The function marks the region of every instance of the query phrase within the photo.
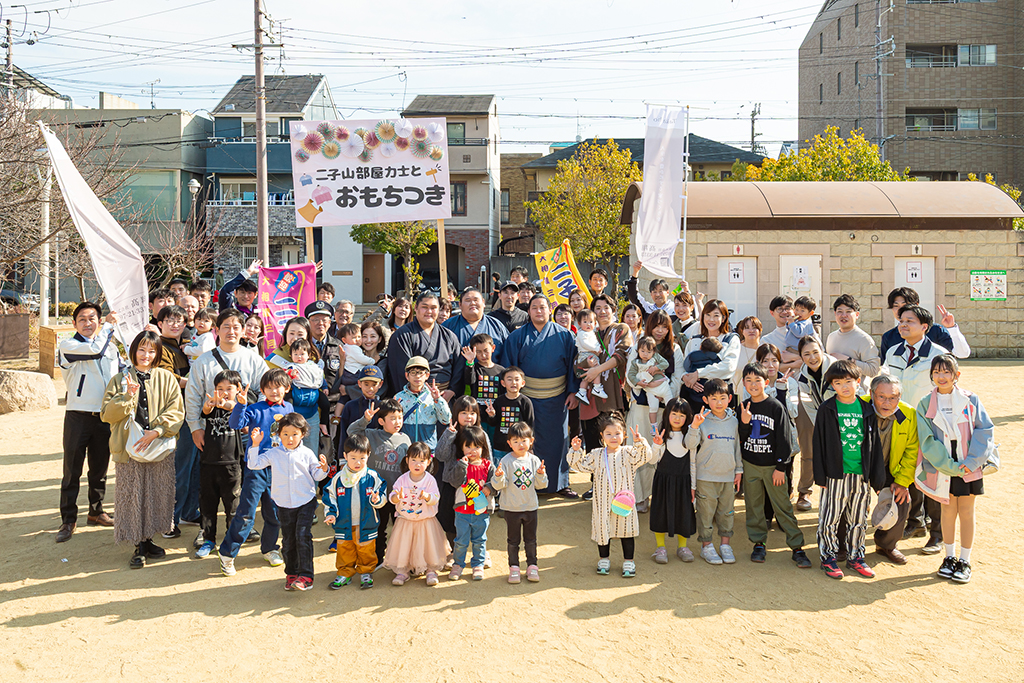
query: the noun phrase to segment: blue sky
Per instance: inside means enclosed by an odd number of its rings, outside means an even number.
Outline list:
[[[320,0],[263,0],[284,49],[270,49],[267,73],[321,73],[327,76],[342,116],[357,118],[398,111],[417,94],[497,94],[503,151],[543,151],[552,142],[597,136],[642,137],[645,102],[690,104],[693,133],[730,143],[749,141],[751,105],[761,102],[758,131],[770,152],[797,135],[797,49],[821,4],[803,0],[716,0],[671,2],[651,0],[534,0],[474,2],[412,1],[327,3]],[[149,106],[149,81],[161,80],[154,87],[157,108],[211,109],[239,76],[254,71],[251,54],[231,49],[231,44],[253,41],[253,4],[245,0],[28,0],[26,8],[3,6],[2,20],[13,19],[15,63],[83,106],[96,106],[98,91],[107,91]]]

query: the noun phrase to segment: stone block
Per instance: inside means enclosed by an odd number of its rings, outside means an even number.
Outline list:
[[[57,406],[57,397],[53,382],[50,377],[42,373],[34,372],[7,370],[0,370],[0,415],[17,411],[48,410]]]

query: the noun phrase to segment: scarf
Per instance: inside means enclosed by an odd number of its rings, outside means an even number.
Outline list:
[[[344,488],[354,488],[362,478],[366,470],[362,470],[358,472],[352,472],[346,464],[340,472],[341,482]]]
[[[887,417],[877,416],[882,450],[887,462],[888,461],[891,449],[892,431],[895,420],[895,413]]]

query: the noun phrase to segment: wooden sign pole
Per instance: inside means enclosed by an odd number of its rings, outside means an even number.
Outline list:
[[[440,287],[441,297],[445,299],[449,298],[448,289],[448,278],[446,256],[446,250],[444,226],[444,219],[437,219],[437,238],[440,278]]]
[[[305,226],[306,257],[306,262],[311,263],[315,263],[315,251],[314,246],[313,225]]]

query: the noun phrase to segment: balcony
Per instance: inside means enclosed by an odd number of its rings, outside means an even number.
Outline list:
[[[475,138],[453,137],[449,137],[448,142],[448,146],[487,146],[489,142],[489,138]]]
[[[256,202],[252,200],[214,200],[206,202],[205,207],[207,228],[215,238],[224,238],[255,237],[256,225]],[[281,199],[279,203],[269,203],[269,233],[271,237],[290,237],[301,238],[304,234],[304,229],[297,227],[294,200]]]
[[[234,198],[210,200],[206,201],[206,206],[210,207],[231,206],[244,206],[253,207],[257,205],[256,198],[246,197],[240,198]],[[268,206],[295,206],[294,199],[291,193],[270,193],[268,197]]]
[[[907,45],[906,50],[906,68],[951,68],[957,66],[957,45]]]
[[[908,109],[906,113],[906,132],[933,131],[957,131],[957,109],[940,109],[914,110]]]

